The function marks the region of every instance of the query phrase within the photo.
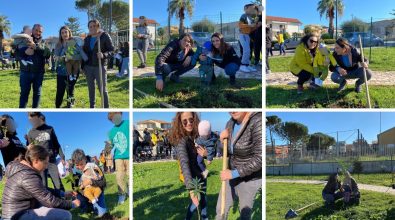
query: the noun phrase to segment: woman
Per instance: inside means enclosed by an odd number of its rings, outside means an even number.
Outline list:
[[[371,80],[370,79],[372,75],[372,71],[368,68],[368,64],[366,58],[363,62],[361,55],[357,50],[357,49],[350,45],[347,40],[343,38],[339,38],[336,42],[333,55],[339,66],[335,66],[331,65],[329,70],[333,71],[331,78],[333,82],[339,84],[338,92],[345,89],[347,84],[347,79],[358,79],[355,83],[355,92],[360,93],[361,91],[361,85],[365,82],[364,71],[365,68],[366,72],[367,80]],[[361,62],[361,65],[358,63]]]
[[[13,117],[7,114],[3,114],[0,119],[1,123],[0,138],[0,147],[5,167],[12,161],[21,156],[25,154],[26,150],[19,138],[17,136],[16,129],[16,125],[14,120]]]
[[[59,40],[56,46],[54,54],[55,54],[57,60],[55,69],[57,74],[57,87],[55,104],[56,108],[60,108],[62,104],[63,98],[67,88],[67,107],[70,108],[74,106],[75,102],[74,93],[75,85],[79,76],[79,70],[75,80],[71,80],[67,77],[67,73],[66,66],[64,58],[66,50],[66,42],[72,38],[72,33],[69,27],[65,26],[62,26],[59,31]]]
[[[212,46],[213,61],[216,65],[224,69],[226,74],[230,77],[230,83],[231,85],[235,85],[236,81],[236,73],[239,69],[241,64],[241,60],[240,59],[237,55],[233,47],[226,43],[222,34],[218,33],[214,33],[211,37],[211,40],[213,47]],[[199,59],[203,61],[207,59],[205,55],[203,54],[201,55],[200,55]],[[213,77],[215,76],[214,74]]]
[[[117,76],[117,77],[121,77],[128,76],[129,74],[129,42],[124,42],[122,49],[121,47],[122,61],[121,66],[121,70]]]
[[[109,34],[100,30],[100,24],[98,20],[92,20],[88,22],[89,34],[84,40],[84,44],[83,49],[88,56],[88,60],[84,64],[84,71],[86,76],[89,94],[90,108],[95,108],[95,84],[98,83],[98,88],[102,95],[101,99],[103,100],[104,108],[109,108],[109,100],[107,88],[107,76],[106,72],[107,60],[111,55],[114,50],[114,47],[111,38]],[[100,52],[98,49],[98,40],[100,37]],[[102,76],[99,75],[99,69],[100,67],[102,71]],[[99,68],[99,59],[101,60],[101,65]]]
[[[328,205],[334,204],[335,201],[343,197],[342,189],[340,181],[338,179],[338,174],[336,173],[329,175],[328,181],[324,188],[322,192],[322,196],[325,201],[325,204]]]
[[[262,186],[262,114],[254,112],[230,112],[231,118],[226,125],[226,129],[221,133],[220,138],[221,140],[228,139],[228,146],[223,146],[228,148],[229,164],[228,162],[229,169],[220,172],[220,177],[221,181],[226,181],[226,189],[225,214],[224,219],[227,219],[228,211],[233,204],[236,196],[239,198],[240,219],[251,219],[253,204],[255,199],[255,195]],[[221,215],[221,193],[219,193],[216,210],[217,214],[215,219],[223,219]]]
[[[139,24],[136,28],[136,33],[135,37],[137,38],[137,53],[141,63],[138,67],[139,68],[144,68],[146,67],[147,55],[147,51],[148,51],[150,36],[151,38],[150,32],[147,26],[148,25],[147,20],[145,16],[140,16],[139,19]]]
[[[345,173],[345,177],[343,183],[344,194],[344,198],[343,199],[345,203],[353,202],[354,201],[359,204],[360,194],[357,182],[355,180],[347,170]]]
[[[177,83],[179,82],[179,76],[185,73],[194,68],[194,65],[191,64],[192,57],[194,53],[192,49],[193,45],[193,39],[190,34],[186,33],[187,34],[182,34],[179,38],[169,43],[161,52],[156,58],[155,63],[156,87],[157,90],[161,91],[163,90],[165,78],[171,73],[170,80]]]
[[[185,219],[191,219],[198,206],[201,210],[201,219],[208,219],[207,208],[207,201],[206,194],[207,180],[203,178],[202,173],[203,171],[198,167],[197,158],[198,154],[202,156],[207,155],[207,151],[200,147],[196,148],[195,145],[194,140],[198,135],[198,130],[199,118],[196,112],[178,112],[172,122],[172,129],[170,135],[170,142],[176,147],[177,155],[184,179],[184,183],[189,193],[191,201],[189,205]],[[202,184],[204,193],[200,193],[201,200],[199,201],[197,196],[192,193],[192,179],[199,178]]]
[[[297,84],[297,93],[299,94],[303,93],[303,84],[312,78],[313,78],[314,69],[313,68],[313,61],[318,49],[319,42],[319,38],[318,34],[314,33],[310,33],[302,38],[300,43],[296,48],[294,56],[290,65],[290,70],[292,74],[298,77]],[[310,84],[310,88],[314,89],[317,88],[313,80]]]
[[[64,192],[57,190],[53,190],[49,191],[42,183],[40,172],[43,172],[47,167],[49,159],[49,152],[43,147],[38,145],[34,145],[27,150],[24,161],[14,161],[10,163],[6,173],[7,179],[2,198],[2,220],[18,219],[20,220],[29,219],[60,220],[71,220],[72,216],[68,209],[79,207],[80,203],[78,199],[72,201],[59,198],[62,196],[67,197],[71,197],[72,193],[68,192]]]

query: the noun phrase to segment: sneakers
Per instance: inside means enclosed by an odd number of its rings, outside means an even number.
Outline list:
[[[209,171],[207,168],[206,171],[205,169],[202,173],[203,178],[204,176],[204,179],[208,179],[207,178]]]
[[[118,200],[118,204],[120,205],[124,203],[126,198],[126,195],[119,195]]]
[[[246,65],[241,65],[239,70],[243,72],[247,73],[251,72],[251,69]]]
[[[73,81],[77,80],[77,77],[73,75],[69,75],[69,81]]]
[[[95,210],[96,208],[98,216],[98,217],[102,217],[107,213],[107,209],[106,208],[102,208],[102,207],[97,204],[99,203],[96,203],[92,204]]]
[[[345,90],[347,83],[346,79],[345,81],[344,79],[340,84],[338,90],[336,91],[340,92],[344,90]]]
[[[136,68],[145,68],[146,66],[146,64],[142,63]]]
[[[33,64],[33,62],[31,61],[21,60],[21,63],[25,66],[27,66],[29,64]]]
[[[297,90],[297,94],[302,94],[304,89],[303,86],[304,85],[298,85]]]

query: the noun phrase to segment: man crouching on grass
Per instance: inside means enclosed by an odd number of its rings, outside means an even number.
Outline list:
[[[94,179],[86,178],[81,181],[80,185],[83,188],[90,186],[93,187],[99,187],[101,190],[101,194],[91,203],[94,209],[97,213],[97,215],[103,219],[114,219],[108,212],[106,207],[104,195],[104,189],[106,185],[106,180],[102,172],[101,178]],[[72,160],[75,165],[75,168],[83,173],[86,167],[88,167],[92,163],[87,163],[87,158],[83,150],[78,149],[73,152],[72,156]],[[77,198],[81,201],[81,209],[86,208],[89,204],[89,199],[81,194],[77,194]]]

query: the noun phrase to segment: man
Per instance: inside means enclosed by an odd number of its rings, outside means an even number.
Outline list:
[[[269,55],[271,51],[272,43],[272,34],[271,27],[268,25],[267,24],[266,31],[266,38],[265,42],[266,46],[266,74],[269,74],[271,72],[269,62]]]
[[[106,146],[107,152],[114,147],[114,156],[116,172],[116,178],[118,186],[118,193],[119,195],[118,200],[118,204],[123,204],[128,194],[128,187],[129,165],[129,120],[122,120],[122,112],[108,112],[108,118],[115,126],[110,130],[109,135],[109,140]]]
[[[45,42],[42,38],[43,26],[39,24],[35,24],[33,27],[32,32],[33,43],[29,43],[28,47],[24,47],[18,50],[19,56],[23,58],[24,54],[31,56],[32,62],[25,65],[20,64],[20,97],[19,108],[26,108],[31,88],[33,86],[33,97],[32,108],[38,108],[40,103],[41,89],[44,75],[45,71],[45,60],[50,57],[50,53],[49,49],[45,46]]]
[[[284,34],[280,32],[277,32],[277,33],[276,37],[279,45],[280,55],[284,55],[284,56],[286,55],[284,43]]]
[[[251,219],[252,211],[256,193],[262,186],[262,114],[259,112],[230,112],[231,118],[228,122],[225,129],[220,136],[221,141],[228,138],[228,146],[223,146],[228,148],[229,168],[223,171],[221,171],[220,176],[221,181],[226,181],[225,219],[227,219],[227,214],[236,197],[239,197],[240,219]],[[221,206],[221,194],[220,192],[217,203],[217,214],[216,219],[222,219],[220,214]]]
[[[48,187],[48,181],[47,183],[48,174],[51,178],[55,189],[58,189],[64,191],[64,187],[61,181],[56,163],[56,158],[58,155],[61,157],[62,163],[64,163],[65,157],[62,151],[53,127],[46,124],[45,117],[41,112],[28,112],[28,118],[33,128],[28,132],[27,136],[27,140],[29,145],[28,148],[33,145],[40,145],[47,149],[50,154],[49,159],[49,163],[47,169],[43,172],[41,174],[44,186]]]

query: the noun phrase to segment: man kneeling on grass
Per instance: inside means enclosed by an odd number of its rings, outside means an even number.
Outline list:
[[[93,163],[88,163],[87,158],[83,150],[78,149],[73,152],[72,156],[72,160],[75,165],[75,168],[82,172],[83,174],[80,180],[80,188],[84,188],[84,195],[78,194],[77,197],[81,202],[81,209],[85,210],[90,202],[95,210],[96,210],[98,217],[102,217],[104,219],[112,219],[112,217],[107,211],[104,195],[104,189],[106,185],[106,181],[103,173],[100,169],[93,169],[91,168],[97,166]],[[95,178],[84,178],[87,170],[93,170],[95,173]],[[95,193],[99,191],[101,193]]]

